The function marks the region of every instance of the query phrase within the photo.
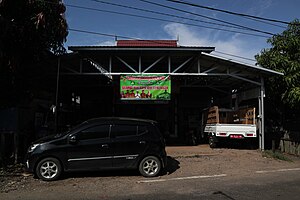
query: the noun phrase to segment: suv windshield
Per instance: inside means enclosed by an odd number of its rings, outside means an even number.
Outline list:
[[[89,122],[86,121],[82,122],[82,123],[75,126],[66,131],[59,133],[56,134],[55,137],[56,138],[67,135],[69,133],[73,130],[76,129],[80,128],[80,127],[85,125]]]

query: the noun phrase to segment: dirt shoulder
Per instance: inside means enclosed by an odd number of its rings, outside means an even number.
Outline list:
[[[211,149],[206,145],[200,145],[198,146],[168,147],[166,152],[180,163],[180,168],[176,172],[176,174],[204,174],[208,175],[217,174],[230,174],[234,175],[237,174],[253,172],[263,170],[273,170],[285,168],[293,168],[300,167],[300,158],[295,156],[285,155],[292,161],[285,161],[263,156],[262,152],[258,150],[230,149],[224,148]]]
[[[227,174],[227,176],[237,177],[244,174],[248,175],[257,171],[268,170],[288,169],[300,167],[300,157],[289,156],[292,162],[277,160],[272,158],[264,157],[260,151],[256,150],[230,149],[223,148],[217,149],[212,149],[207,145],[200,145],[198,146],[190,146],[168,147],[166,148],[169,159],[167,170],[161,177],[156,177],[156,179],[162,178],[169,179],[167,178],[183,177],[205,175],[212,175]],[[5,199],[17,199],[26,196],[30,199],[30,195],[37,196],[47,193],[55,195],[52,191],[74,194],[79,191],[97,191],[97,188],[101,188],[109,194],[119,190],[122,191],[130,184],[133,188],[138,187],[137,183],[144,178],[134,171],[110,172],[103,172],[71,173],[64,176],[61,180],[53,182],[45,182],[23,174],[19,171],[10,173],[0,173],[0,199],[5,196]]]

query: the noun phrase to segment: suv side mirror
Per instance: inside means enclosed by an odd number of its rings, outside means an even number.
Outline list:
[[[77,143],[77,139],[76,135],[70,135],[69,138],[69,142],[73,144],[76,143]]]

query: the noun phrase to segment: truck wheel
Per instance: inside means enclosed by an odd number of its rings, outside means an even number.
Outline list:
[[[209,146],[212,148],[216,148],[217,146],[217,144],[214,137],[212,136],[210,136],[209,139]]]
[[[139,167],[139,172],[145,177],[153,177],[157,175],[158,175],[161,170],[161,163],[159,159],[157,157],[153,156],[147,156],[140,162]]]
[[[39,162],[36,168],[36,175],[41,179],[45,181],[50,181],[57,180],[59,177],[62,171],[62,168],[60,163],[58,159],[52,158],[49,157],[44,159]]]

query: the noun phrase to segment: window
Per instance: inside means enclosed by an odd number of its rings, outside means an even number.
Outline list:
[[[112,134],[116,137],[132,136],[137,135],[137,126],[135,125],[114,125],[112,128]]]
[[[142,135],[143,134],[148,133],[148,127],[144,125],[140,125],[139,127],[138,125],[138,135]]]
[[[86,129],[81,132],[78,136],[79,140],[88,140],[95,139],[108,138],[109,136],[109,125],[97,125],[99,126],[94,126]]]

